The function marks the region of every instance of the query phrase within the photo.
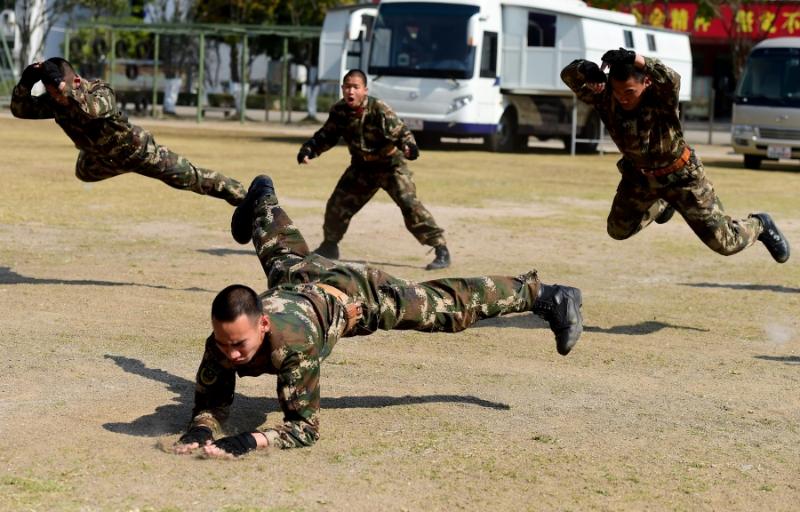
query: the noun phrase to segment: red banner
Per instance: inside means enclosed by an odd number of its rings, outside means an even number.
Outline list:
[[[697,38],[726,39],[734,37],[744,37],[760,40],[766,38],[789,36],[800,36],[800,5],[796,2],[761,4],[746,4],[736,11],[727,5],[721,7],[720,17],[708,18],[697,14],[697,4],[690,2],[671,2],[654,2],[650,4],[639,4],[629,10],[641,24],[671,29],[688,33]]]

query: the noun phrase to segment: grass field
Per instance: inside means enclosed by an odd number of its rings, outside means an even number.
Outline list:
[[[519,274],[537,267],[544,282],[580,286],[584,295],[585,334],[568,358],[557,355],[547,324],[529,314],[490,320],[458,335],[388,332],[341,341],[322,369],[321,441],[309,449],[261,452],[230,462],[175,456],[167,451],[189,419],[195,373],[210,326],[209,307],[215,292],[234,281],[265,289],[265,278],[250,246],[235,245],[229,234],[231,208],[222,201],[172,189],[134,174],[91,185],[74,178],[76,151],[53,122],[16,120],[0,113],[2,200],[0,204],[0,298],[3,368],[0,378],[0,510],[278,511],[585,510],[796,510],[800,501],[800,416],[799,255],[779,266],[760,243],[730,258],[708,251],[679,217],[620,243],[605,235],[605,220],[618,179],[614,155],[569,156],[545,148],[514,156],[478,152],[462,146],[426,152],[412,165],[420,197],[446,231],[455,264],[435,274],[422,270],[432,256],[405,231],[399,211],[382,192],[355,218],[341,247],[344,260],[368,261],[398,276],[414,279],[448,275]],[[319,243],[325,202],[349,158],[341,145],[305,167],[295,165],[295,153],[311,130],[217,123],[147,122],[159,141],[201,165],[248,182],[263,171],[273,175],[281,201],[314,247]],[[800,168],[781,164],[750,172],[720,149],[697,148],[729,214],[735,217],[769,210],[790,240],[800,245]],[[280,421],[273,376],[239,380],[230,432]]]

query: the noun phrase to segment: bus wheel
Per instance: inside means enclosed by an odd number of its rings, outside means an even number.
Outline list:
[[[744,167],[749,169],[753,169],[755,170],[760,169],[762,163],[763,157],[756,155],[744,154]]]

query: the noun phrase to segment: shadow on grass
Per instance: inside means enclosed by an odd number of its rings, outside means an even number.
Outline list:
[[[709,329],[678,325],[656,321],[644,321],[636,324],[623,325],[608,327],[603,327],[588,325],[584,324],[584,332],[638,336],[651,334],[667,328],[703,332],[709,332]],[[534,328],[542,328],[549,329],[549,325],[545,320],[533,314],[520,314],[516,315],[500,317],[483,320],[471,328],[490,327],[499,327],[503,328],[512,327],[527,329]]]
[[[265,135],[260,137],[263,142],[277,142],[286,143],[290,144],[297,145],[299,150],[301,145],[308,141],[310,137],[307,135],[276,134]]]
[[[199,252],[221,257],[231,255],[241,255],[256,256],[256,255],[253,249],[211,248],[213,249],[198,249],[197,251]],[[346,264],[348,263],[364,265],[400,268],[411,268],[416,269],[425,267],[413,265],[377,261],[355,260],[349,259],[343,259],[338,261]]]
[[[753,357],[757,359],[768,361],[782,362],[786,364],[800,364],[800,356],[778,356],[761,355]]]
[[[213,293],[212,290],[197,287],[181,288],[174,288],[162,285],[155,285],[127,282],[121,282],[79,279],[70,280],[66,279],[38,278],[25,276],[15,272],[8,267],[4,267],[0,266],[0,285],[29,284],[44,285],[51,284],[70,285],[93,286],[135,286],[158,289],[186,291],[197,291]]]
[[[124,356],[106,354],[105,358],[109,359],[126,372],[165,384],[170,392],[177,394],[176,403],[157,407],[153,413],[138,418],[128,423],[118,422],[104,424],[103,428],[112,432],[134,436],[153,437],[181,433],[186,427],[190,419],[194,398],[194,382],[157,368],[149,368],[142,361]],[[510,406],[503,403],[486,400],[470,395],[440,394],[442,395],[402,396],[395,397],[374,395],[347,397],[321,398],[321,409],[339,409],[380,408],[396,406],[435,403],[460,403],[498,410],[509,410]],[[280,412],[276,399],[248,397],[236,392],[227,427],[228,431],[254,431],[266,421],[267,414]]]
[[[737,290],[756,291],[768,291],[780,293],[800,293],[800,288],[792,287],[788,287],[780,285],[767,285],[743,283],[713,283],[703,282],[701,283],[680,283],[680,285],[701,288],[725,288]]]
[[[800,167],[796,164],[772,162],[764,160],[761,166],[762,167],[756,171],[763,172],[796,172],[800,171]],[[704,165],[707,166],[750,171],[750,169],[745,168],[742,160],[724,160],[702,159]]]
[[[215,256],[242,255],[255,256],[255,251],[251,247],[247,249],[216,248],[208,249],[198,249],[197,252],[205,253],[210,255]]]

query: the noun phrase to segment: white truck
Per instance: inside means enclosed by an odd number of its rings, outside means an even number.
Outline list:
[[[764,159],[776,160],[800,158],[800,37],[784,37],[765,40],[756,45],[750,53],[736,91],[732,120],[732,145],[735,152],[744,155],[744,166],[751,169],[758,169]]]
[[[595,149],[601,128],[599,119],[583,104],[574,102],[574,96],[560,80],[560,70],[574,59],[583,58],[598,62],[606,50],[624,47],[658,58],[682,75],[680,101],[687,101],[691,98],[692,63],[688,34],[637,25],[634,15],[589,7],[581,0],[381,0],[377,7],[356,6],[344,11],[333,11],[336,16],[347,15],[347,23],[339,22],[338,38],[327,38],[324,24],[320,54],[320,69],[342,70],[360,64],[368,74],[370,94],[387,101],[415,133],[421,144],[437,142],[441,136],[462,138],[481,137],[492,151],[514,151],[526,146],[530,135],[543,140],[557,138],[571,146],[573,130],[577,135],[577,149],[587,151]],[[331,40],[338,40],[338,54],[325,46]],[[348,54],[351,62],[345,62],[342,54]]]

